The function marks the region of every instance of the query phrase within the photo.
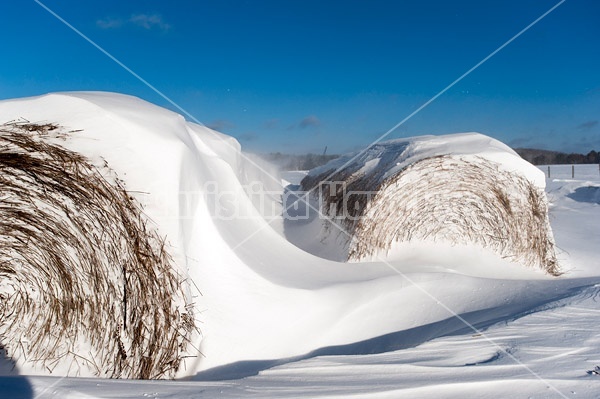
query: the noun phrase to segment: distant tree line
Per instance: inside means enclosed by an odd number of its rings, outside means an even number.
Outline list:
[[[280,170],[309,170],[322,165],[330,161],[339,157],[339,155],[335,155],[315,154],[311,153],[305,154],[285,154],[278,152],[259,155],[261,157],[269,162],[278,166]]]
[[[585,155],[577,153],[566,153],[555,151],[525,148],[516,148],[515,150],[522,158],[535,165],[574,164],[596,164],[600,163],[600,153],[594,150],[591,151]],[[322,165],[330,161],[339,157],[339,155],[332,154],[332,155],[308,153],[309,154],[286,154],[279,152],[272,152],[274,153],[260,154],[260,157],[277,166],[281,170],[309,170]]]
[[[567,153],[537,149],[517,148],[515,150],[522,158],[535,165],[567,164],[595,164],[600,163],[600,153],[594,150],[590,151],[587,155],[576,153]]]

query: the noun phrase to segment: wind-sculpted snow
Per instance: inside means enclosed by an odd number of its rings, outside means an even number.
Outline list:
[[[297,219],[289,211],[287,198],[298,198],[296,179],[285,189],[273,186],[281,180],[244,153],[235,139],[188,121],[178,114],[129,96],[114,93],[78,92],[0,101],[0,121],[23,121],[2,126],[0,149],[0,345],[0,373],[80,377],[175,378],[233,370],[245,362],[279,360],[332,352],[349,354],[395,349],[406,343],[404,333],[420,326],[433,326],[418,336],[424,339],[448,332],[435,327],[456,315],[478,314],[475,323],[483,323],[528,309],[555,296],[554,281],[538,271],[505,260],[470,243],[462,248],[424,241],[407,252],[393,240],[387,261],[347,262],[348,250],[332,240],[321,240],[321,221],[312,209],[297,209]],[[545,181],[543,173],[512,154],[506,146],[483,135],[467,134],[404,140],[371,148],[360,161],[343,170],[347,186],[375,193],[348,223],[348,230],[363,222],[361,241],[351,242],[355,253],[371,251],[370,240],[384,239],[385,224],[394,221],[394,208],[384,209],[390,199],[404,195],[415,210],[413,189],[433,211],[462,204],[461,212],[514,214],[505,226],[530,227],[546,221],[543,196],[537,196]],[[484,192],[471,199],[482,208],[461,203],[460,180],[471,173]],[[479,237],[497,231],[484,225],[470,236],[505,251],[520,244],[512,234],[505,241]],[[455,231],[473,226],[431,226],[413,228],[412,235],[429,231],[455,239]],[[530,195],[539,205],[539,217],[526,212]],[[479,177],[497,169],[495,180]],[[384,219],[359,219],[366,212]],[[409,223],[422,223],[416,215]]]
[[[178,368],[191,331],[195,328],[190,306],[184,300],[183,277],[179,275],[161,237],[149,226],[139,206],[108,166],[96,167],[86,158],[57,144],[78,132],[68,132],[53,123],[35,124],[22,122],[0,125],[0,339],[9,357],[20,366],[25,365],[51,373],[59,366],[59,374],[139,378],[172,377]]]
[[[335,223],[346,231],[347,258],[351,261],[370,259],[379,254],[385,257],[395,243],[425,241],[448,243],[452,245],[476,245],[493,251],[502,257],[527,266],[541,269],[553,275],[560,274],[554,248],[554,242],[547,214],[547,201],[544,191],[513,167],[504,168],[501,163],[476,155],[444,154],[443,147],[438,154],[429,147],[430,156],[414,156],[414,144],[392,142],[388,145],[379,143],[377,150],[336,171],[335,166],[342,164],[343,159],[312,173],[302,181],[302,188],[306,190],[317,189],[322,211],[330,220],[323,223],[325,234],[336,233]],[[507,162],[516,162],[509,155]]]
[[[596,297],[598,278],[598,207],[589,188],[598,186],[598,166],[593,164],[582,179],[548,179],[551,212],[563,277],[555,278],[507,259],[552,264],[551,233],[547,228],[543,172],[524,161],[502,143],[480,134],[420,137],[376,145],[353,161],[349,155],[309,174],[314,184],[340,166],[340,181],[361,192],[338,198],[358,207],[343,215],[329,208],[329,231],[323,230],[319,213],[299,202],[301,173],[286,174],[286,189],[272,187],[280,180],[255,160],[244,156],[236,140],[134,97],[114,93],[78,92],[0,101],[0,121],[24,121],[0,127],[0,376],[1,396],[80,397],[204,396],[208,397],[399,396],[421,397],[460,396],[524,397],[549,394],[548,386],[582,397],[594,397],[600,383],[585,371],[595,370],[598,351]],[[579,292],[586,292],[586,302],[521,317]],[[189,377],[185,382],[114,381],[73,377]],[[343,245],[334,235],[348,237],[330,225],[334,220],[358,238]],[[347,262],[350,249],[363,257],[360,262]],[[526,246],[521,258],[507,257]],[[449,245],[464,239],[468,245]]]

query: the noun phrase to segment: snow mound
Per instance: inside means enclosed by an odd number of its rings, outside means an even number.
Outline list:
[[[0,371],[61,376],[97,376],[151,378],[224,376],[229,372],[252,373],[252,365],[319,354],[379,352],[405,346],[407,333],[412,344],[463,328],[452,311],[480,325],[521,312],[564,292],[569,284],[487,254],[483,257],[471,246],[465,246],[471,257],[404,255],[386,262],[335,262],[300,249],[287,239],[303,229],[281,219],[286,192],[273,186],[282,180],[242,153],[237,140],[188,121],[175,113],[130,96],[111,93],[85,92],[55,94],[0,102],[0,123],[5,123],[0,150],[3,172],[0,178],[0,261],[0,361]],[[500,161],[516,158],[499,143],[479,135],[479,147],[472,147],[474,136],[465,135],[463,148],[451,140],[427,138],[404,144],[413,158],[396,155],[368,157],[357,169],[376,171],[408,170],[419,153],[425,163],[447,145],[447,162],[476,162],[481,156],[508,174],[517,171],[538,189],[544,185],[525,163]],[[425,245],[425,251],[439,255],[441,244]],[[391,181],[384,173],[378,181]],[[286,175],[296,183],[298,176]]]
[[[544,191],[545,180],[542,172],[522,159],[512,150],[496,140],[477,133],[465,133],[445,136],[426,136],[377,144],[357,156],[350,154],[312,171],[301,182],[302,190],[313,191],[318,196],[320,209],[328,218],[323,225],[324,235],[335,233],[338,227],[343,229],[346,236],[342,241],[349,261],[357,261],[388,257],[399,243],[429,241],[454,245],[475,245],[492,251],[504,258],[557,275],[559,271],[554,248],[554,241],[547,214],[548,205]]]

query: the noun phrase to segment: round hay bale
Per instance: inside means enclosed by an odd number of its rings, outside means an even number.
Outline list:
[[[337,230],[333,224],[344,230],[348,261],[356,261],[386,255],[396,242],[428,241],[461,245],[474,245],[491,250],[500,256],[529,267],[539,268],[552,275],[561,274],[556,257],[553,237],[548,218],[547,200],[543,189],[529,180],[524,174],[505,168],[499,163],[482,156],[453,154],[416,156],[412,144],[392,142],[391,146],[381,144],[363,157],[339,169],[328,166],[308,175],[301,183],[303,190],[312,190],[318,197],[322,213],[329,219],[323,225],[323,235],[332,234]]]
[[[12,123],[0,126],[0,340],[9,356],[18,366],[26,363],[51,374],[55,369],[62,375],[90,375],[132,378],[158,378],[173,377],[179,365],[195,323],[183,289],[186,280],[177,273],[164,241],[148,223],[139,205],[127,192],[124,185],[107,165],[100,168],[79,154],[55,143],[68,136],[58,126],[50,124]]]

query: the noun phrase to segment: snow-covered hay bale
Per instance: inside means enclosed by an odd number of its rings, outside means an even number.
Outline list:
[[[324,223],[324,234],[336,233],[331,221],[343,229],[348,260],[355,261],[376,256],[385,256],[395,243],[421,241],[441,242],[456,245],[476,245],[490,250],[503,257],[530,267],[539,268],[553,275],[559,274],[552,233],[548,219],[543,174],[500,142],[479,134],[472,133],[434,137],[429,136],[401,141],[393,141],[376,145],[355,159],[351,154],[312,171],[302,182],[302,190],[314,190],[320,199],[321,211],[330,219]]]
[[[17,364],[61,375],[94,374],[100,376],[138,378],[160,378],[174,376],[195,323],[183,292],[184,279],[177,271],[161,237],[149,226],[138,204],[127,192],[124,184],[107,165],[97,166],[80,154],[57,144],[72,134],[53,124],[9,123],[0,126],[0,339],[6,356]]]

